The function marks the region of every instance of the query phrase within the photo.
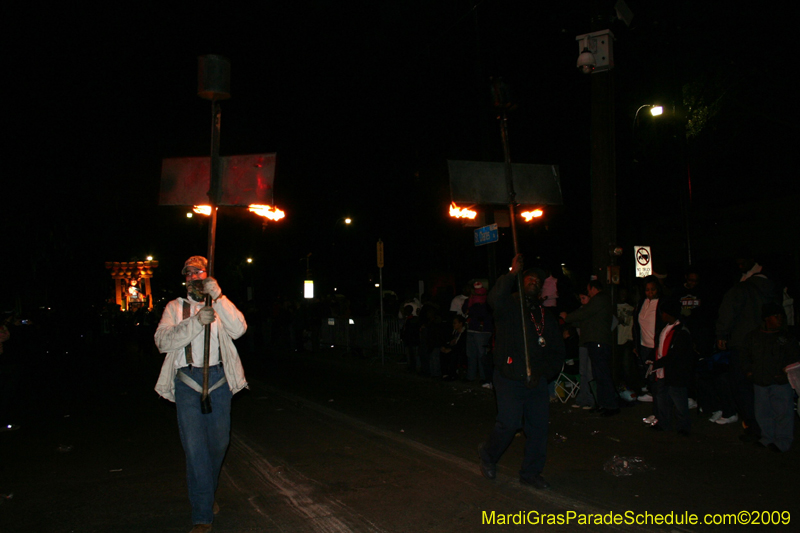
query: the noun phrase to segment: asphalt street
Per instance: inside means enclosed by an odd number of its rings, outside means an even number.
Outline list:
[[[687,515],[748,514],[748,520],[778,520],[780,530],[795,531],[800,518],[798,446],[783,455],[740,442],[738,425],[717,425],[695,412],[691,437],[654,432],[642,423],[651,406],[635,404],[610,419],[560,403],[552,404],[546,472],[552,490],[540,491],[519,485],[517,478],[524,437],[519,435],[500,462],[498,479],[490,482],[479,475],[476,450],[494,423],[494,393],[471,383],[446,383],[410,374],[393,360],[355,358],[335,349],[314,354],[279,352],[243,356],[251,387],[234,398],[232,440],[217,495],[221,508],[213,529],[220,532],[290,532],[295,531],[374,532],[526,530],[578,531],[723,531],[735,526],[676,523]],[[20,384],[24,409],[21,430],[0,433],[0,532],[111,532],[188,531],[191,527],[183,461],[173,406],[152,391],[160,364],[159,356],[129,341],[112,355],[103,351],[77,361],[63,360],[29,367]],[[617,476],[604,467],[616,456],[627,458],[631,475]],[[571,520],[568,524],[536,525],[544,513]],[[578,521],[614,519],[620,524],[585,524]],[[673,524],[652,524],[658,514]]]

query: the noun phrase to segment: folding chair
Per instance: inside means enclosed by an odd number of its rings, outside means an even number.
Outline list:
[[[562,404],[576,398],[580,388],[580,376],[579,365],[577,361],[573,359],[569,359],[564,362],[562,369],[559,375],[556,379],[555,391]]]

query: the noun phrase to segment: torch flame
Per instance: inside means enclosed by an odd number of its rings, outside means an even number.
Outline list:
[[[262,216],[273,221],[277,221],[281,219],[285,218],[285,213],[281,210],[276,207],[265,205],[253,204],[249,206],[249,211],[253,212],[260,216]]]
[[[196,206],[193,206],[193,210],[195,213],[208,216],[211,215],[211,206],[207,205],[200,205]]]
[[[533,218],[538,218],[542,216],[544,211],[540,209],[536,209],[532,211],[528,211],[520,213],[523,218],[524,218],[526,222],[530,222]]]
[[[466,208],[461,208],[457,207],[454,203],[451,203],[450,209],[449,213],[451,217],[458,218],[462,218],[475,219],[477,215],[477,212]]]

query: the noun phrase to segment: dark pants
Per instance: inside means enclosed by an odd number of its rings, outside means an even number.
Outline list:
[[[498,412],[495,425],[487,441],[481,449],[480,454],[483,461],[497,463],[514,438],[519,428],[523,427],[526,438],[524,457],[519,477],[529,479],[543,471],[546,459],[546,448],[549,414],[549,397],[546,379],[542,377],[536,387],[528,388],[524,382],[511,380],[502,376],[501,372],[495,371],[493,383],[496,394]]]
[[[609,344],[593,343],[587,343],[586,346],[592,366],[592,371],[596,386],[596,393],[598,406],[605,409],[616,409],[619,407],[617,394],[612,375],[611,364],[611,350]]]
[[[669,430],[673,429],[673,418],[675,419],[677,431],[689,431],[691,427],[691,420],[689,416],[688,399],[688,391],[687,387],[668,386],[661,383],[657,388],[657,398],[653,398],[658,405],[658,425],[665,430]]]
[[[456,378],[457,370],[456,352],[452,350],[448,352],[440,351],[440,356],[441,372],[443,377],[446,376],[452,379]]]
[[[760,429],[755,417],[754,396],[754,388],[753,384],[745,375],[741,367],[741,357],[738,349],[731,349],[731,363],[726,378],[730,396],[735,403],[739,418],[746,426],[747,432],[755,435],[760,436]],[[731,416],[723,410],[723,417]]]

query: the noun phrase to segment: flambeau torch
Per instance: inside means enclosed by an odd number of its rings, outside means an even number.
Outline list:
[[[502,140],[504,152],[504,171],[508,200],[509,215],[515,256],[520,254],[517,235],[515,214],[516,196],[512,175],[512,168],[508,135],[507,111],[514,106],[509,102],[508,93],[508,88],[502,80],[497,79],[492,82],[492,90],[493,102],[499,113],[498,118],[500,122]],[[522,276],[523,272],[521,268],[517,274],[518,289],[520,298],[520,308],[526,371],[526,384],[530,387],[537,385],[531,382],[532,377],[526,321],[525,296]]]
[[[217,218],[217,209],[220,199],[220,159],[219,155],[221,116],[219,101],[230,98],[230,63],[225,57],[214,55],[198,57],[198,96],[211,101],[212,105],[212,119],[210,165],[210,186],[208,192],[208,196],[210,208],[210,220],[208,228],[208,249],[207,253],[208,267],[208,276],[214,277],[215,251],[215,238]],[[209,370],[211,327],[211,323],[204,325],[204,343],[203,384],[201,398],[201,412],[205,414],[212,413],[212,408],[209,393]],[[205,298],[205,306],[212,306],[212,297],[207,294]]]
[[[163,160],[161,186],[159,201],[160,205],[182,205],[195,206],[195,212],[210,216],[208,232],[208,276],[214,276],[215,250],[215,238],[218,206],[234,206],[249,207],[251,211],[270,220],[276,221],[285,217],[284,212],[271,206],[276,154],[256,154],[219,157],[221,111],[219,101],[230,98],[230,61],[218,54],[198,57],[198,96],[212,102],[211,157],[168,158]],[[210,324],[205,326],[203,378],[201,401],[201,410],[205,415],[212,411],[208,389],[208,372],[211,328]],[[211,297],[207,294],[205,305],[212,306]]]

